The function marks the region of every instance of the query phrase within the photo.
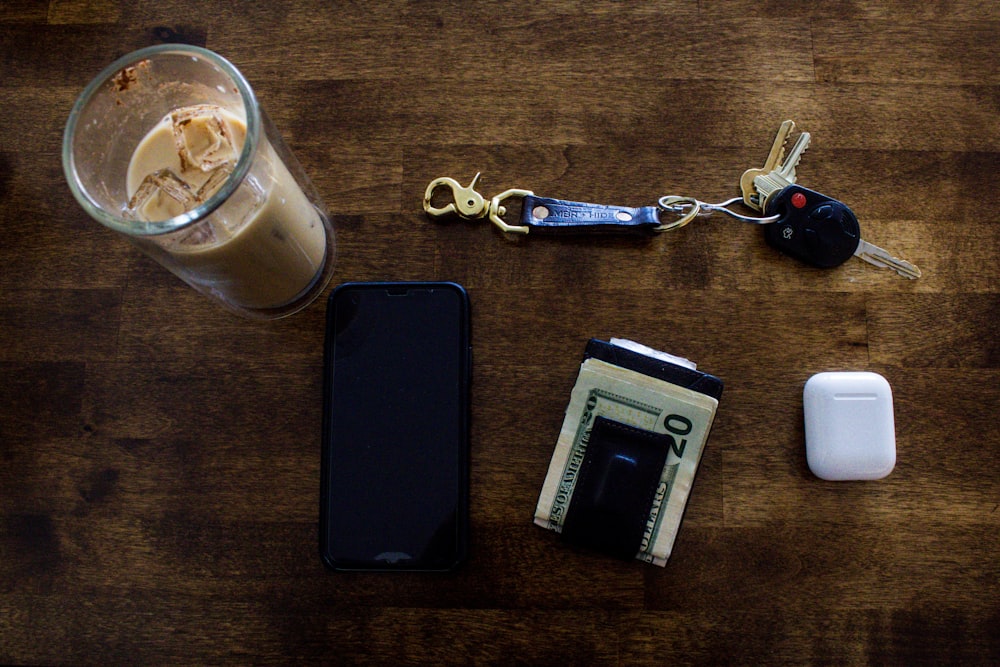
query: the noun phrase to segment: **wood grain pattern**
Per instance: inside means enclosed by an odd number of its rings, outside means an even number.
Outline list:
[[[1000,342],[1000,12],[993,1],[681,2],[184,2],[177,0],[15,0],[0,7],[0,582],[0,662],[16,664],[294,663],[621,665],[677,663],[1000,664]],[[323,196],[338,228],[336,280],[456,279],[471,292],[475,357],[472,411],[470,560],[449,575],[331,574],[319,562],[317,538],[324,300],[288,319],[262,324],[237,319],[197,294],[82,212],[65,186],[59,154],[68,109],[89,80],[118,55],[159,42],[188,42],[218,51],[242,70]],[[673,556],[665,569],[615,562],[569,547],[530,522],[586,339],[625,336],[693,359],[727,384]],[[546,196],[639,206],[676,192],[715,201],[734,196],[742,170],[762,163],[777,125],[787,117],[814,136],[798,170],[799,182],[846,201],[859,216],[865,238],[919,265],[925,276],[911,282],[856,260],[830,271],[808,268],[768,248],[759,230],[716,215],[660,237],[530,237],[511,241],[485,222],[427,221],[419,204],[427,182],[445,174],[467,183],[478,170],[485,195],[520,186]],[[806,378],[823,370],[874,370],[893,386],[898,456],[894,473],[879,482],[833,483],[814,478],[806,465],[801,391]]]

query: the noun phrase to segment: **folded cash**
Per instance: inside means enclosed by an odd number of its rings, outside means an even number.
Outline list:
[[[612,339],[612,343],[590,340],[575,384],[535,512],[535,524],[562,533],[569,541],[612,554],[664,566],[669,558],[722,390],[722,380],[697,370],[690,362],[629,341]]]

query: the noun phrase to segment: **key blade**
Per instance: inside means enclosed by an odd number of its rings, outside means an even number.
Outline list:
[[[861,240],[854,254],[863,260],[878,267],[891,269],[902,276],[911,279],[917,279],[922,275],[920,269],[911,263],[893,256],[885,250],[866,241]]]
[[[759,195],[754,184],[754,179],[758,176],[769,173],[777,168],[784,156],[784,148],[788,136],[795,127],[794,121],[788,120],[782,122],[775,137],[763,167],[746,170],[741,177],[740,184],[744,203],[757,210],[762,210]]]
[[[795,127],[794,121],[790,120],[786,120],[780,126],[766,160],[762,168],[765,172],[769,172],[777,168],[781,161],[784,155],[784,147],[788,137]]]
[[[795,173],[797,165],[801,159],[802,155],[807,149],[811,140],[811,135],[807,132],[802,132],[795,142],[780,168],[776,169],[777,173],[794,184],[796,178]]]

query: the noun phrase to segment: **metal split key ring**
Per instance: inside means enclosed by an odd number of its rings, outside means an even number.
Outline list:
[[[737,220],[754,224],[768,224],[776,221],[782,216],[774,215],[761,217],[743,215],[727,208],[734,204],[743,202],[742,197],[736,197],[717,204],[709,203],[690,197],[674,196],[662,196],[657,203],[660,209],[667,212],[683,216],[674,222],[663,225],[662,230],[665,231],[679,228],[689,223],[699,216],[707,216],[716,211],[721,212]]]

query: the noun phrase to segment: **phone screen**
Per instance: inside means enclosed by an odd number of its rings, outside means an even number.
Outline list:
[[[470,372],[469,307],[466,291],[455,283],[349,283],[336,288],[328,303],[325,359],[323,451],[320,544],[323,560],[334,569],[451,570],[463,560],[466,551],[468,422],[468,381]]]

